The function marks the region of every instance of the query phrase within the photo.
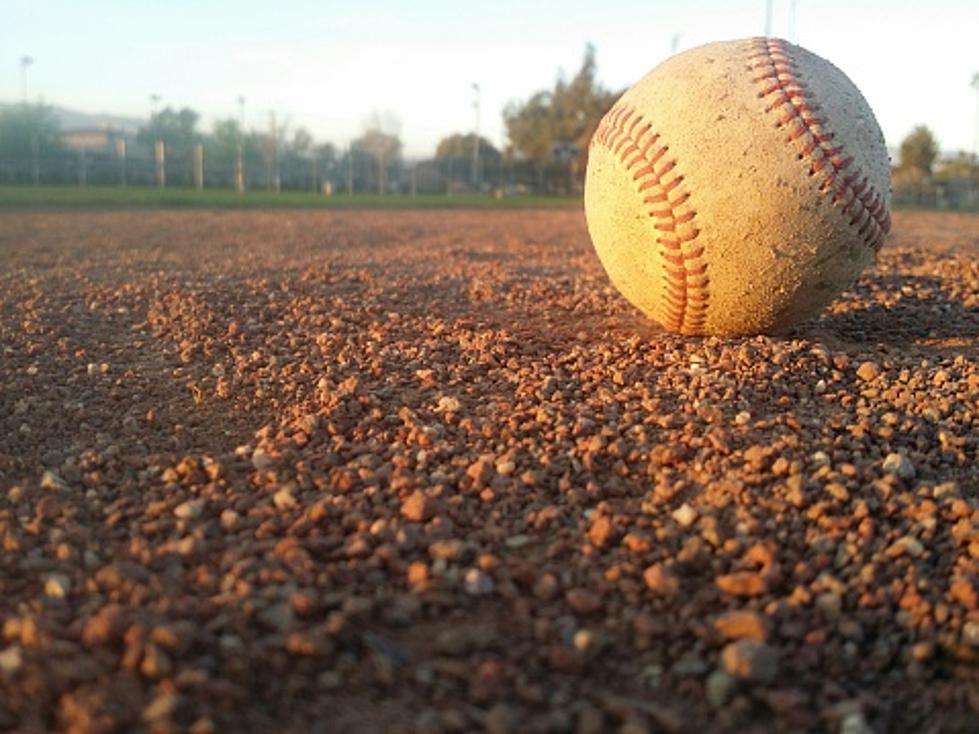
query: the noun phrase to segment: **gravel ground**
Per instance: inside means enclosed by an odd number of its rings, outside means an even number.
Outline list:
[[[979,217],[901,213],[877,266],[824,315],[784,338],[690,339],[659,333],[612,291],[591,249],[580,212],[232,212],[0,213],[0,728],[21,731],[619,732],[704,731],[976,732],[979,693]]]

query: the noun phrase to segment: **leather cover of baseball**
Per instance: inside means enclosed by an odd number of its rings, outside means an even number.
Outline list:
[[[629,89],[603,118],[591,142],[585,186],[585,207],[589,231],[600,259],[615,286],[635,306],[669,330],[686,334],[738,335],[781,332],[822,309],[852,283],[878,252],[889,229],[890,163],[883,136],[865,97],[839,69],[811,52],[780,39],[756,38],[707,44],[669,58]]]

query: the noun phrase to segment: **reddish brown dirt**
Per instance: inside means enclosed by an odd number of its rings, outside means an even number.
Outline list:
[[[591,249],[580,212],[7,213],[0,222],[0,730],[429,732],[974,731],[979,708],[979,217],[901,213],[877,266],[823,316],[783,338],[689,339],[663,334],[642,319],[610,288]]]

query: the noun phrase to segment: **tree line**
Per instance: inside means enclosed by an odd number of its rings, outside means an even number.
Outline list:
[[[975,156],[961,150],[950,156],[942,157],[938,141],[930,129],[924,125],[917,125],[900,143],[898,162],[893,170],[892,185],[894,202],[902,205],[923,206],[956,209],[979,209],[979,163]]]

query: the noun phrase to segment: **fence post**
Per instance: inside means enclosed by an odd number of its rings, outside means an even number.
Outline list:
[[[32,170],[32,182],[34,186],[38,186],[40,182],[39,163],[39,149],[38,138],[36,134],[33,134],[31,138]]]
[[[116,141],[116,152],[120,162],[120,186],[124,189],[127,185],[127,144],[125,138],[121,138]]]
[[[157,140],[155,144],[156,183],[158,187],[165,188],[165,143],[161,140]]]
[[[235,173],[235,185],[236,191],[240,194],[244,192],[245,188],[245,179],[243,155],[242,143],[239,140],[236,150]]]
[[[204,152],[202,143],[197,143],[194,148],[195,158],[195,185],[197,190],[203,190],[204,186]]]

